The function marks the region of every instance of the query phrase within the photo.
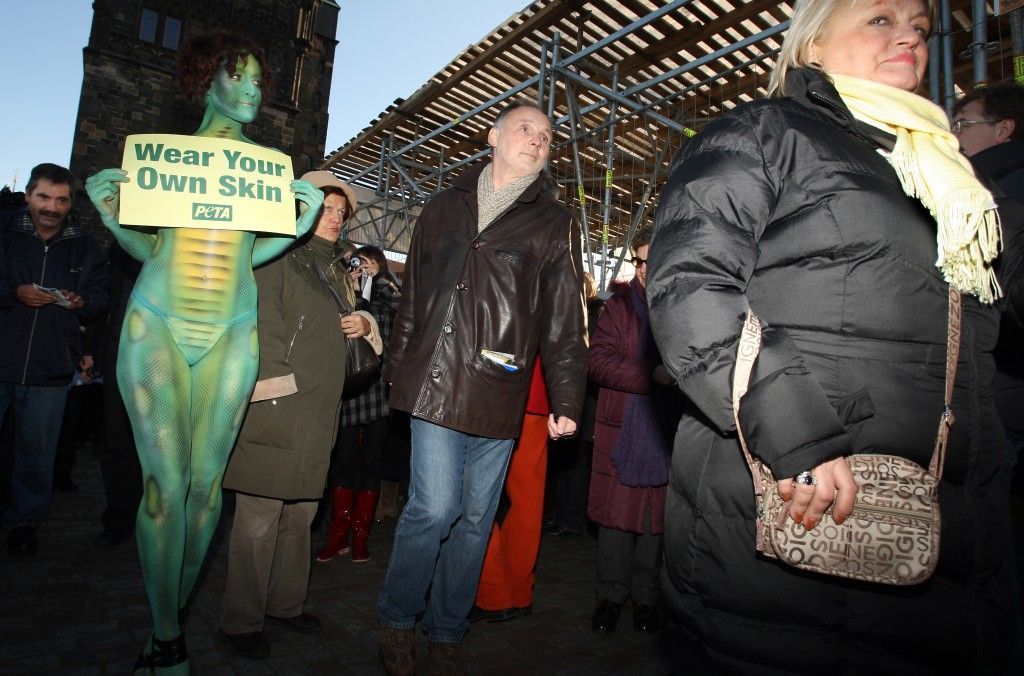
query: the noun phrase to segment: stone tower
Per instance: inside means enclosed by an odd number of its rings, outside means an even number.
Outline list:
[[[120,166],[125,136],[136,133],[193,133],[202,119],[202,107],[181,97],[177,90],[176,70],[178,49],[192,36],[224,29],[240,33],[262,46],[273,73],[273,90],[265,93],[257,123],[247,126],[245,134],[262,145],[278,148],[291,156],[296,175],[319,166],[324,155],[339,6],[331,0],[94,0],[91,34],[83,55],[84,72],[70,167],[78,183],[75,206],[89,229],[103,241],[111,240],[83,191],[85,178],[102,168]]]

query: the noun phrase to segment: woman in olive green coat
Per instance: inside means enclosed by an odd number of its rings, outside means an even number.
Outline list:
[[[339,318],[339,309],[326,284],[330,284],[343,301],[353,308],[355,299],[343,254],[337,243],[342,223],[356,210],[355,191],[324,170],[303,176],[326,193],[314,235],[255,273],[259,294],[258,328],[260,344],[259,379],[222,485],[237,492],[235,515],[230,538],[228,568],[220,635],[238,653],[252,657],[266,656],[271,648],[263,632],[265,618],[301,634],[319,631],[320,621],[303,611],[310,563],[310,525],[323,490],[336,433],[346,364],[346,337],[364,337],[382,351],[376,325],[369,313],[359,312]]]

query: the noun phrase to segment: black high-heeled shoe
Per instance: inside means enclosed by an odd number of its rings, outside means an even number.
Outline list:
[[[158,668],[166,668],[176,666],[188,660],[184,634],[181,634],[173,640],[165,641],[152,637],[152,647],[149,653],[143,651],[138,657],[133,669],[134,673],[142,670],[151,671]]]

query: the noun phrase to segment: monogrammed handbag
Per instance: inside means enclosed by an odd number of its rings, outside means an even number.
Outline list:
[[[846,457],[858,487],[853,513],[840,525],[834,521],[831,507],[812,530],[807,530],[789,517],[789,502],[784,502],[778,494],[776,481],[768,467],[752,456],[739,424],[739,403],[747,389],[753,365],[760,348],[761,326],[756,316],[749,311],[741,336],[733,379],[733,407],[740,444],[752,475],[757,503],[756,546],[758,552],[804,570],[863,581],[894,585],[922,584],[934,571],[938,560],[941,523],[937,492],[944,464],[949,428],[954,423],[950,407],[960,344],[961,306],[960,292],[950,288],[944,409],[941,413],[935,447],[927,470],[904,457],[882,454],[854,454]]]

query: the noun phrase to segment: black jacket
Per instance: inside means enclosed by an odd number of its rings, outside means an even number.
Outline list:
[[[855,121],[830,83],[816,71],[796,70],[787,81],[788,98],[751,103],[725,114],[683,146],[659,202],[647,284],[652,326],[665,363],[694,405],[679,425],[667,502],[665,543],[668,601],[724,665],[745,673],[917,673],[937,671],[972,673],[996,669],[1005,654],[1009,624],[1002,567],[1007,545],[1007,485],[1001,464],[1004,443],[990,392],[999,311],[965,295],[962,346],[953,405],[955,420],[940,494],[943,524],[939,569],[933,580],[911,589],[886,588],[805,574],[754,554],[755,505],[751,478],[736,439],[730,400],[731,378],[741,323],[748,306],[767,324],[762,349],[741,407],[741,423],[752,450],[782,478],[843,454],[889,451],[928,466],[943,405],[948,288],[936,266],[936,224],[919,202],[905,196],[896,174],[881,153],[893,140]]]
[[[1015,140],[993,146],[974,155],[971,159],[976,169],[996,182],[1004,194],[1014,199],[1020,204],[1024,204],[1024,141]]]
[[[67,385],[77,367],[77,361],[82,352],[80,324],[99,316],[108,305],[108,275],[105,257],[94,239],[83,230],[74,214],[70,214],[62,230],[45,243],[37,234],[26,209],[0,215],[0,381],[28,385],[54,386]],[[82,309],[73,312],[54,304],[31,309],[16,298],[17,286],[31,283],[42,286],[73,291],[84,297],[86,303]]]
[[[586,383],[585,305],[582,290],[581,229],[567,210],[547,194],[544,175],[531,184],[510,208],[478,234],[477,181],[485,163],[464,172],[449,189],[436,196],[420,213],[412,239],[399,307],[388,352],[387,376],[391,383],[390,407],[465,433],[492,438],[518,437],[529,388],[534,357],[539,347],[552,411],[579,423]],[[518,371],[510,372],[481,356],[481,349],[513,354]]]
[[[1015,437],[1024,438],[1024,303],[1021,299],[1024,294],[1020,287],[1024,288],[1024,229],[1020,225],[1024,211],[1024,141],[1012,141],[993,146],[974,155],[970,160],[979,172],[995,181],[999,188],[1015,204],[1001,204],[1000,209],[1004,235],[1001,273],[1007,298],[1004,302],[999,339],[995,353],[997,368],[995,387],[997,404],[1004,427]]]

